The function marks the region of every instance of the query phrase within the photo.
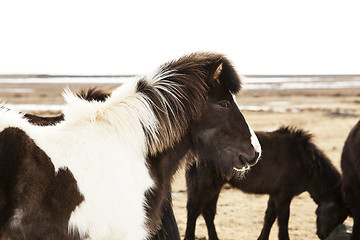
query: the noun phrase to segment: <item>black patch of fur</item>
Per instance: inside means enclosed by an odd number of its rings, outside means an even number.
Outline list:
[[[78,234],[68,234],[68,221],[73,210],[83,201],[83,197],[78,190],[76,181],[71,172],[67,169],[61,169],[56,173],[54,167],[49,158],[42,150],[37,147],[33,140],[29,138],[25,132],[17,128],[6,128],[0,134],[0,239],[7,239],[79,239]]]

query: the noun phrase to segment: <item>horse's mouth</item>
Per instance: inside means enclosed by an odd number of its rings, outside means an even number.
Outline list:
[[[234,166],[234,170],[241,172],[244,172],[250,169],[250,166],[247,161],[246,161],[241,157],[239,157],[238,161],[235,162]]]

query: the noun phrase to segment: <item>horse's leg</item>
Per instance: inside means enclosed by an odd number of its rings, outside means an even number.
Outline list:
[[[353,227],[352,233],[351,240],[359,240],[360,238],[360,208],[356,209],[355,208],[352,212],[354,222]]]
[[[201,213],[199,206],[198,207],[199,203],[190,199],[188,199],[187,208],[187,222],[185,236],[184,240],[194,240],[195,238],[195,233],[196,221],[199,216]]]
[[[350,209],[351,216],[354,220],[352,233],[351,240],[359,240],[360,238],[360,204],[359,206],[360,198],[360,191],[359,193],[360,185],[360,177],[357,173],[356,169],[353,165],[348,162],[347,161],[346,168],[346,169],[343,168],[344,175],[343,178],[343,188],[345,195],[346,200],[348,203]]]
[[[219,189],[219,191],[211,200],[207,205],[203,211],[202,214],[205,220],[207,227],[208,232],[209,240],[218,240],[218,236],[217,235],[215,226],[214,221],[215,216],[216,212],[216,207],[218,199],[220,192],[221,189]]]
[[[188,200],[187,201],[187,223],[185,235],[185,239],[190,240],[195,239],[195,233],[196,221],[198,217],[215,196],[219,194],[222,187],[224,183],[222,179],[213,179],[217,177],[216,176],[212,169],[204,168],[199,168],[194,165],[188,169],[186,173],[187,193]],[[216,201],[215,206],[216,208]]]
[[[164,212],[162,218],[161,227],[157,233],[150,238],[150,240],[180,240],[180,237],[176,220],[174,214],[172,206],[171,189],[170,187],[170,191],[168,193],[168,200],[163,204],[164,208]]]
[[[287,198],[282,198],[278,200],[280,201],[275,202],[276,209],[278,217],[279,233],[279,240],[289,240],[288,226],[290,210],[290,206],[291,198],[285,197]]]
[[[351,213],[354,221],[352,233],[351,240],[359,240],[360,238],[360,204],[359,206],[360,199],[360,195],[359,191],[360,187],[359,181],[357,179],[351,182],[352,184],[347,186],[347,192],[349,199],[349,203],[351,207]]]
[[[273,223],[274,223],[277,216],[275,204],[274,197],[270,195],[268,202],[268,205],[265,214],[264,220],[264,224],[260,235],[258,238],[258,240],[268,240],[269,236]]]

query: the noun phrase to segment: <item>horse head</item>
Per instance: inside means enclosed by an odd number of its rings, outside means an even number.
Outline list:
[[[331,232],[340,224],[344,222],[344,221],[347,217],[348,213],[346,206],[343,201],[341,197],[342,196],[339,196],[334,199],[327,201],[322,202],[318,204],[316,211],[317,218],[316,222],[317,226],[317,234],[320,239],[324,239],[328,237]]]
[[[235,95],[241,88],[241,81],[230,62],[223,56],[214,56],[219,58],[209,66],[210,70],[210,79],[208,95],[206,101],[206,108],[200,118],[194,122],[191,129],[191,133],[195,149],[195,154],[200,159],[206,161],[204,164],[214,164],[221,175],[229,179],[232,175],[234,171],[239,172],[243,172],[256,164],[261,154],[261,148],[258,140],[255,134],[251,128],[247,123],[238,106],[236,100]]]

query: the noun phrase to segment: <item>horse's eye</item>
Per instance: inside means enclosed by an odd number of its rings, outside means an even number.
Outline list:
[[[230,106],[230,102],[226,100],[219,102],[219,105],[223,108],[229,108]]]

